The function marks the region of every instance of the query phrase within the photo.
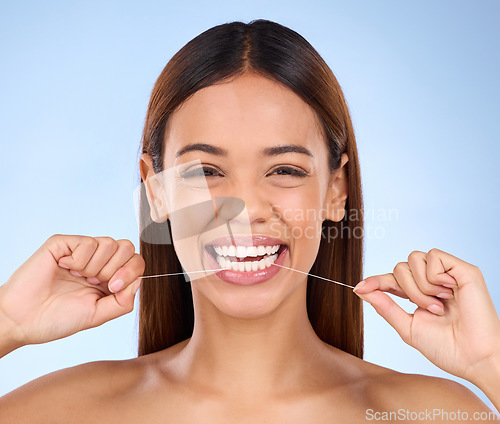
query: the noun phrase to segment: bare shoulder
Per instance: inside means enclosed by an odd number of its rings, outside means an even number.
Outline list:
[[[438,377],[416,374],[407,374],[381,367],[383,370],[376,373],[376,378],[369,378],[369,392],[373,403],[386,411],[396,411],[409,422],[420,422],[424,420],[431,420],[435,422],[450,422],[463,419],[476,421],[481,418],[481,422],[493,422],[494,416],[491,409],[473,392],[465,386],[453,380]]]
[[[357,397],[357,406],[362,408],[366,420],[391,420],[399,422],[451,422],[465,419],[485,423],[494,422],[495,415],[487,405],[467,387],[453,380],[426,375],[402,373],[349,355],[344,358],[345,369],[350,370],[350,375],[354,377],[349,385],[350,392]]]
[[[374,384],[379,395],[387,395],[392,394],[392,398],[397,400],[398,402],[403,401],[411,406],[453,407],[487,408],[485,404],[467,387],[453,380],[438,377],[416,374],[408,374],[390,370],[390,372],[384,373]]]
[[[130,393],[131,389],[147,379],[148,369],[146,362],[143,358],[135,358],[127,360],[91,362],[57,371],[38,378],[16,389],[0,398],[0,423],[37,423],[78,422],[78,416],[87,421],[92,421],[91,415],[111,399]]]

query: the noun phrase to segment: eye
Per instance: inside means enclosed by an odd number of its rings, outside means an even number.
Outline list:
[[[201,166],[203,167],[197,166],[199,167],[191,168],[186,171],[181,172],[180,175],[183,178],[194,178],[205,177],[218,176],[222,176],[222,174],[216,169],[212,167],[206,166]]]
[[[287,166],[283,166],[276,168],[270,175],[276,173],[276,175],[287,176],[301,177],[305,177],[309,175],[309,173],[301,169],[293,167]]]

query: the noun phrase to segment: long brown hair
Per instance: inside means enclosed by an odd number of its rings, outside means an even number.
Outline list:
[[[331,70],[314,48],[298,33],[275,22],[259,19],[248,23],[232,22],[216,26],[205,31],[190,41],[170,59],[155,83],[148,107],[142,141],[142,152],[152,156],[154,173],[163,171],[164,136],[169,117],[188,97],[203,88],[247,72],[251,72],[270,78],[292,90],[313,108],[320,120],[329,152],[329,171],[338,170],[342,153],[347,153],[348,196],[345,217],[339,222],[324,220],[319,251],[310,273],[354,285],[363,278],[363,205],[360,173],[356,142],[348,108],[339,84]],[[140,251],[146,262],[145,275],[180,273],[174,276],[160,277],[161,281],[143,280],[140,292],[139,339],[138,354],[143,355],[162,350],[190,337],[193,331],[194,315],[191,287],[182,274],[182,268],[169,237],[171,233],[169,220],[159,224],[144,225],[150,211],[143,188],[141,192],[140,226],[141,234]],[[363,358],[363,315],[362,302],[351,290],[308,275],[307,286],[307,308],[310,321],[319,338],[329,344],[358,357]]]

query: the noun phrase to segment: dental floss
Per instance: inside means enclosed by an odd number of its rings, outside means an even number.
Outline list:
[[[322,279],[327,281],[331,282],[354,289],[354,287],[350,285],[333,280],[322,277],[312,274],[301,271],[284,266],[273,263],[272,265],[278,266],[284,268],[301,273],[306,275],[310,275],[316,278]]]
[[[187,274],[204,272],[211,271],[216,271],[225,270],[225,268],[221,268],[223,269],[214,269],[198,271],[189,271],[174,273],[161,274],[157,275],[143,276],[137,278],[150,278],[166,276],[179,275]]]
[[[340,285],[353,289],[354,287],[350,285],[326,278],[312,274],[297,270],[284,266],[273,263],[272,265],[274,265],[294,271],[317,278],[325,280]],[[204,270],[202,271],[181,272],[175,273],[165,274],[145,276],[139,277],[140,278],[149,278],[160,277],[165,276],[178,275],[202,272],[208,272]],[[220,268],[222,269],[212,269],[209,271],[216,271],[225,270],[225,268]]]

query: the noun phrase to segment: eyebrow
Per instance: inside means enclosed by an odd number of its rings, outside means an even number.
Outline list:
[[[294,144],[288,144],[286,145],[280,145],[266,148],[262,150],[262,155],[267,156],[276,156],[281,154],[290,153],[297,153],[304,154],[308,156],[313,157],[313,155],[310,150],[302,146]],[[176,158],[188,152],[193,151],[200,151],[211,154],[219,156],[227,156],[229,152],[225,149],[205,143],[193,143],[185,146],[177,152],[175,156]]]
[[[286,145],[282,145],[266,148],[261,152],[266,156],[276,156],[281,154],[290,153],[298,153],[307,155],[313,158],[313,155],[310,150],[302,146],[293,144],[288,144]]]

